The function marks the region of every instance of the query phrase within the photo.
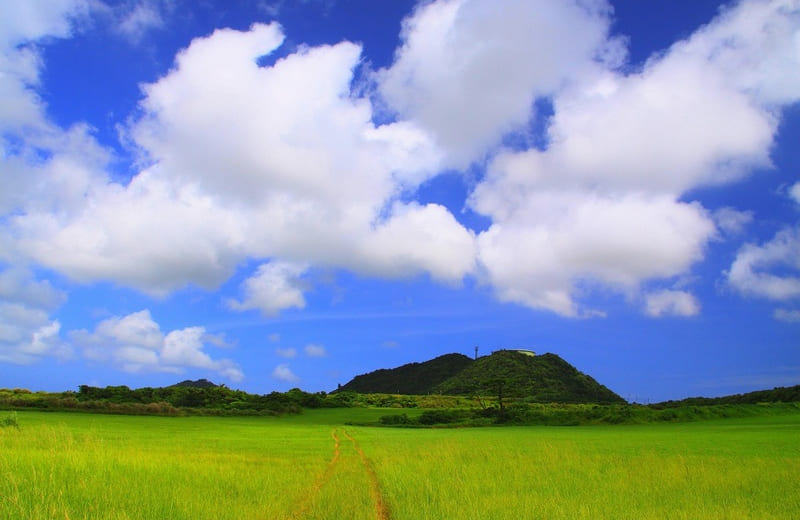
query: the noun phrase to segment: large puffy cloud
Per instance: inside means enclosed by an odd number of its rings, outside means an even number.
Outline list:
[[[549,127],[550,147],[542,154],[540,167],[547,172],[559,172],[559,177],[550,181],[602,186],[607,189],[643,189],[679,194],[699,185],[724,183],[736,179],[753,167],[768,164],[768,153],[776,125],[771,113],[755,105],[751,99],[730,85],[728,79],[701,57],[690,56],[674,51],[661,60],[651,63],[642,73],[629,76],[607,73],[601,74],[590,83],[568,91],[555,99],[555,114]]]
[[[494,214],[496,223],[479,236],[480,260],[489,282],[494,286],[500,299],[573,316],[585,313],[574,297],[578,285],[595,281],[627,291],[634,291],[641,280],[671,277],[688,269],[692,262],[701,259],[703,245],[714,232],[714,226],[699,205],[677,202],[669,197],[637,194],[609,197],[584,191],[566,192],[541,190],[521,192],[522,203],[520,207],[502,204],[502,197],[495,199],[500,206]],[[489,213],[489,202],[496,194],[481,191],[476,192],[476,203],[481,210]]]
[[[101,321],[92,333],[86,330],[71,331],[70,336],[72,341],[81,348],[83,353],[87,358],[98,361],[109,361],[123,370],[130,372],[167,372],[180,373],[189,368],[211,370],[235,382],[241,381],[244,375],[239,366],[229,359],[212,359],[205,349],[207,343],[214,343],[208,336],[203,327],[190,327],[174,330],[164,334],[158,324],[153,319],[148,309],[123,316],[117,316]]]
[[[403,23],[403,43],[392,66],[379,72],[380,92],[390,107],[403,117],[412,119],[434,135],[439,145],[447,152],[448,162],[457,167],[465,167],[472,161],[481,157],[507,133],[525,126],[536,98],[551,95],[589,63],[605,48],[611,10],[605,0],[576,1],[549,0],[442,0],[423,4]]]
[[[58,211],[68,210],[82,194],[88,179],[97,176],[96,170],[106,161],[106,154],[97,146],[85,125],[78,125],[66,130],[56,127],[47,119],[45,104],[37,93],[43,64],[35,43],[46,38],[71,36],[73,24],[87,16],[90,3],[83,0],[56,0],[52,2],[35,0],[30,2],[3,2],[0,6],[0,215],[5,215],[35,207]],[[3,248],[0,257],[9,261],[10,248]]]
[[[614,68],[609,53],[620,46],[608,40],[609,10],[606,1],[520,1],[443,0],[422,4],[407,21],[394,65],[377,73],[377,91],[400,120],[376,126],[373,104],[350,89],[361,58],[360,46],[347,42],[298,50],[264,67],[258,63],[283,45],[280,26],[257,24],[247,31],[220,30],[192,42],[176,59],[174,68],[160,80],[144,86],[140,114],[127,127],[127,137],[145,166],[128,184],[113,183],[104,172],[106,156],[83,125],[65,131],[50,124],[33,89],[41,65],[34,50],[16,45],[49,34],[68,35],[70,19],[85,3],[58,2],[57,17],[33,30],[22,22],[2,54],[0,124],[17,138],[2,141],[4,174],[0,176],[0,260],[29,259],[81,281],[107,280],[160,295],[190,284],[217,288],[244,259],[268,260],[242,285],[242,299],[231,306],[273,313],[303,304],[302,272],[277,272],[279,265],[336,267],[387,278],[426,274],[452,284],[478,269],[502,299],[567,315],[587,314],[580,301],[583,290],[597,284],[635,293],[642,281],[680,276],[700,259],[717,226],[731,232],[746,220],[743,213],[710,212],[684,197],[694,187],[731,182],[766,164],[782,106],[798,99],[798,6],[797,1],[743,2],[629,75]],[[488,155],[488,171],[470,197],[469,207],[491,218],[490,228],[476,237],[440,205],[408,202],[419,185],[445,167],[462,167]],[[555,112],[548,125],[546,149],[498,152],[495,147],[509,132],[526,131],[535,99],[550,96]],[[193,336],[189,333],[175,337],[174,359],[192,360]],[[133,350],[129,354],[153,361],[152,350]],[[685,305],[661,306],[679,314]]]
[[[492,218],[493,225],[478,237],[481,265],[500,298],[568,315],[582,314],[579,299],[583,288],[591,281],[629,293],[645,280],[672,278],[686,272],[693,263],[703,258],[705,245],[718,234],[713,215],[697,204],[682,199],[694,187],[727,183],[746,175],[755,167],[769,165],[769,150],[776,132],[780,106],[798,100],[797,68],[800,6],[795,2],[768,2],[743,2],[664,54],[648,61],[639,72],[627,74],[598,67],[586,67],[582,77],[556,93],[546,149],[501,153],[493,159],[486,176],[473,193],[469,203],[475,210]],[[741,79],[738,66],[751,63],[760,72]],[[649,314],[663,314],[654,310],[652,297],[646,300]],[[681,315],[689,306],[670,306]]]
[[[228,305],[235,310],[258,309],[267,316],[272,316],[287,308],[305,308],[305,299],[303,295],[304,284],[301,277],[307,270],[308,266],[277,261],[261,265],[255,275],[244,281],[243,285],[244,297],[242,301],[231,300]]]
[[[177,57],[175,68],[158,82],[144,86],[143,116],[130,127],[130,137],[150,164],[127,185],[95,181],[86,182],[86,203],[76,212],[55,212],[50,208],[32,208],[12,219],[19,249],[37,261],[81,281],[105,279],[160,295],[190,283],[210,288],[218,286],[244,257],[259,257],[344,268],[391,277],[430,272],[438,279],[457,281],[473,268],[474,237],[441,206],[400,203],[400,197],[436,172],[440,155],[425,133],[411,123],[397,122],[376,127],[372,122],[372,108],[367,100],[351,97],[350,86],[361,48],[350,43],[304,49],[261,68],[258,58],[275,50],[284,38],[278,25],[254,25],[249,31],[220,30],[206,38],[197,39]],[[264,307],[245,300],[239,308]]]
[[[211,289],[228,277],[236,262],[244,234],[236,214],[220,211],[212,199],[189,186],[177,186],[161,181],[151,170],[140,174],[126,187],[115,184],[91,185],[87,192],[92,201],[71,215],[49,212],[32,212],[14,219],[18,248],[43,264],[63,272],[80,281],[108,280],[159,295],[192,283]]]
[[[105,155],[89,135],[86,126],[78,125],[65,131],[51,124],[45,115],[45,106],[35,90],[39,85],[42,64],[35,42],[45,38],[70,37],[75,22],[85,18],[91,3],[83,0],[67,0],[41,1],[33,0],[29,2],[3,2],[0,6],[0,361],[22,364],[32,363],[48,357],[66,358],[72,356],[72,349],[60,336],[61,323],[50,315],[66,300],[66,295],[44,280],[38,280],[19,251],[13,235],[9,233],[5,225],[9,216],[36,207],[59,211],[70,211],[78,201],[94,167],[105,160]]]
[[[764,105],[778,107],[800,100],[800,3],[796,0],[746,0],[725,9],[716,21],[698,30],[690,39],[675,46],[675,52],[701,57],[721,72],[732,87],[747,94]]]

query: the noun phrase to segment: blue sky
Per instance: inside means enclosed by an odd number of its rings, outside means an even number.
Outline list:
[[[555,353],[628,399],[641,402],[726,394],[800,383],[800,2],[796,0],[694,1],[437,0],[431,2],[346,0],[195,2],[184,0],[43,0],[0,4],[0,386],[57,391],[89,385],[159,386],[201,377],[259,394],[296,387],[328,391],[362,373],[450,353],[515,347]]]

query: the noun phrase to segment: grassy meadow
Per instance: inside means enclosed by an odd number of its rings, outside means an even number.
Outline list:
[[[737,519],[800,518],[800,414],[683,423],[573,427],[518,427],[439,429],[402,429],[353,426],[346,422],[376,421],[386,409],[321,409],[290,417],[164,417],[32,412],[18,412],[18,427],[0,427],[0,519],[409,519],[456,519],[587,518],[639,519],[702,518]]]

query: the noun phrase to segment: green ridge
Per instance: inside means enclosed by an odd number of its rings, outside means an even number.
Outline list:
[[[382,369],[358,376],[339,389],[365,393],[383,393],[417,395],[431,394],[458,395],[484,395],[488,397],[498,397],[523,398],[532,402],[603,403],[625,403],[624,399],[589,376],[581,372],[558,356],[550,353],[539,355],[511,350],[501,350],[474,360],[460,354],[448,354],[423,363],[412,363],[393,369]]]
[[[339,391],[353,391],[359,393],[378,393],[416,395],[430,394],[435,386],[451,378],[469,366],[474,361],[465,355],[453,353],[444,355],[422,363],[411,363],[392,369],[381,369],[365,374],[357,376],[345,385],[339,388]]]

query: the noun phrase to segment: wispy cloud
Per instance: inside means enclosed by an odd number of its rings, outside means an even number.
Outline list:
[[[671,290],[662,290],[645,295],[645,311],[647,315],[652,317],[675,316],[689,317],[699,314],[700,310],[700,305],[696,298],[691,294],[685,291]]]
[[[773,316],[776,320],[785,322],[790,323],[800,323],[800,309],[790,309],[778,308],[773,312]]]
[[[166,25],[164,7],[170,4],[157,0],[140,0],[136,2],[124,4],[116,8],[115,13],[117,20],[117,31],[134,44],[138,43],[151,31],[157,29],[162,28]]]
[[[276,348],[274,353],[280,357],[290,359],[296,357],[297,353],[296,349],[291,347],[287,348]]]
[[[305,356],[315,358],[324,357],[328,354],[324,346],[315,344],[308,344],[303,349]]]
[[[299,381],[299,377],[294,374],[287,364],[278,364],[274,369],[271,374],[273,378],[283,382],[293,383]]]

